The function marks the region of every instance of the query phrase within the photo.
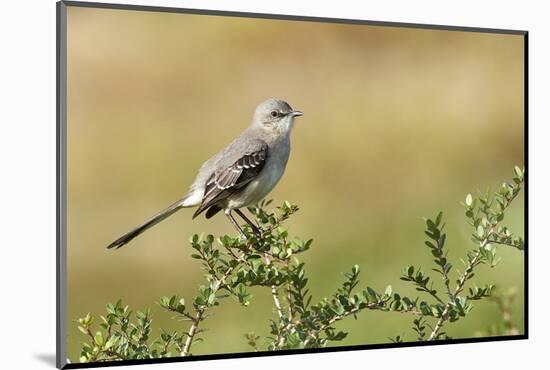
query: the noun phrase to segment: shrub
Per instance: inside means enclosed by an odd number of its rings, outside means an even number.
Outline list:
[[[221,305],[224,299],[233,298],[246,307],[253,301],[249,287],[262,287],[270,291],[276,315],[270,321],[270,336],[262,338],[253,333],[244,334],[251,348],[256,351],[322,347],[345,339],[348,333],[336,328],[337,322],[369,310],[401,313],[412,316],[412,328],[418,341],[432,341],[451,338],[443,331],[448,322],[456,322],[469,315],[475,302],[491,296],[495,285],[489,283],[480,287],[470,283],[476,270],[482,265],[493,267],[498,263],[497,246],[504,245],[523,251],[525,241],[502,225],[507,209],[524,186],[524,172],[516,166],[512,183],[505,182],[497,192],[482,194],[476,197],[468,194],[463,203],[466,218],[472,229],[473,246],[462,261],[463,266],[454,274],[453,264],[447,257],[445,225],[442,212],[426,220],[425,245],[434,258],[432,271],[441,279],[444,289],[439,291],[434,287],[434,278],[426,271],[413,265],[405,267],[400,279],[413,284],[419,296],[409,297],[395,292],[389,284],[383,291],[368,287],[358,290],[360,269],[356,264],[346,273],[341,286],[329,297],[314,301],[309,291],[305,266],[298,257],[310,249],[313,240],[291,239],[283,225],[299,208],[286,202],[273,210],[268,210],[270,201],[261,202],[257,207],[249,208],[261,232],[257,236],[246,224],[244,228],[245,238],[226,235],[219,237],[193,235],[190,241],[193,251],[192,257],[202,264],[205,274],[205,284],[199,287],[197,295],[188,301],[175,295],[160,298],[159,303],[166,311],[173,314],[188,324],[175,330],[162,330],[158,338],[152,338],[151,316],[149,310],[133,312],[120,301],[107,305],[105,315],[99,316],[99,326],[95,325],[96,318],[89,313],[78,321],[80,331],[87,336],[87,342],[82,345],[80,362],[157,358],[175,356],[190,356],[193,345],[202,339],[203,325],[210,310]],[[401,343],[404,338],[397,336],[390,340]]]

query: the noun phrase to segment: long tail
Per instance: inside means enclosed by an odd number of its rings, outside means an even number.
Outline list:
[[[151,218],[145,222],[141,225],[125,234],[110,244],[107,249],[117,248],[116,249],[120,248],[141,234],[148,229],[152,227],[170,216],[182,208],[189,206],[185,202],[186,198],[183,198],[174,203]]]

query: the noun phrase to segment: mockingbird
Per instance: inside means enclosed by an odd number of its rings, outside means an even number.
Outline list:
[[[290,133],[294,123],[294,118],[304,113],[294,110],[284,101],[271,98],[258,105],[254,113],[250,126],[224,149],[205,162],[199,170],[195,180],[185,196],[139,226],[125,234],[110,244],[107,248],[120,248],[142,233],[182,208],[198,207],[193,215],[193,219],[204,211],[207,220],[222,210],[235,228],[245,237],[243,231],[232,215],[233,209],[257,234],[259,230],[244,214],[240,208],[255,204],[265,197],[275,186],[283,175],[290,154]]]

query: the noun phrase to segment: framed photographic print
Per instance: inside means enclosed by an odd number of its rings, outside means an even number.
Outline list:
[[[527,338],[527,31],[473,28],[97,3],[64,1],[57,3],[58,49],[57,71],[58,139],[57,367],[74,368],[365,349],[521,339]]]

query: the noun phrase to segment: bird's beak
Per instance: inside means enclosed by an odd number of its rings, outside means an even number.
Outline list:
[[[292,111],[289,113],[287,114],[292,117],[301,116],[303,115],[303,112],[299,111]]]

